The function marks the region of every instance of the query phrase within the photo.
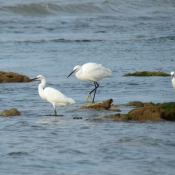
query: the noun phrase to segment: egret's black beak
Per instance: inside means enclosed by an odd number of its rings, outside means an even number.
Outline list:
[[[68,76],[67,78],[72,75],[75,71],[74,69]]]
[[[37,78],[33,78],[32,80],[31,78],[29,82],[35,81],[39,80]]]

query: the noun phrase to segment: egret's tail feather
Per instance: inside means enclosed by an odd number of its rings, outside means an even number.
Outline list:
[[[70,104],[75,104],[75,101],[71,98],[68,99]]]
[[[106,69],[107,73],[108,71],[108,75],[109,77],[112,73],[113,72],[109,69]]]

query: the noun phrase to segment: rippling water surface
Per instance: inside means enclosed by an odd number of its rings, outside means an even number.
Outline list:
[[[115,104],[121,104],[137,100],[145,102],[169,102],[175,100],[175,92],[171,84],[171,77],[122,77],[126,73],[145,70],[170,72],[175,69],[174,59],[175,51],[175,2],[171,0],[139,0],[133,1],[125,0],[121,1],[87,0],[82,1],[78,0],[71,1],[65,0],[54,1],[36,0],[27,1],[17,0],[11,1],[0,1],[0,70],[17,72],[33,78],[40,74],[44,75],[48,86],[58,89],[69,97],[73,98],[76,102],[76,106],[57,107],[57,112],[64,117],[52,117],[53,111],[52,105],[40,98],[37,91],[38,82],[26,83],[12,83],[0,84],[0,110],[16,108],[22,113],[21,117],[0,118],[0,130],[1,134],[0,145],[0,174],[16,174],[20,175],[27,174],[71,174],[75,175],[84,174],[134,175],[135,174],[150,175],[163,174],[174,175],[175,153],[175,122],[115,122],[108,121],[102,122],[90,122],[92,118],[102,117],[109,114],[109,111],[80,110],[75,107],[83,105],[87,94],[93,87],[93,83],[80,81],[75,76],[67,77],[75,65],[81,65],[87,62],[97,62],[112,70],[112,76],[100,81],[100,87],[97,92],[96,100],[99,101],[113,98]],[[83,118],[80,120],[73,120],[77,116]],[[124,114],[129,109],[122,109]]]

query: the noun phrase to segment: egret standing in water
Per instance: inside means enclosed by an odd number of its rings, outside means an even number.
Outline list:
[[[81,80],[94,82],[95,88],[91,91],[89,93],[86,99],[86,103],[91,97],[91,93],[94,92],[94,94],[92,102],[93,104],[94,102],[96,91],[99,86],[99,84],[97,82],[103,78],[106,77],[110,76],[112,72],[111,70],[104,67],[100,64],[92,63],[87,63],[81,66],[78,65],[74,67],[72,72],[71,72],[67,78],[72,74],[75,72],[77,73],[75,74],[78,79]]]
[[[66,96],[59,91],[53,88],[49,87],[48,87],[44,89],[43,89],[46,83],[46,81],[44,77],[45,76],[39,75],[35,78],[30,80],[31,81],[41,81],[41,82],[38,86],[38,90],[39,94],[42,99],[47,101],[51,103],[53,106],[54,110],[54,114],[55,116],[57,115],[56,106],[63,106],[71,104],[75,104],[75,101],[71,98],[66,97]]]
[[[170,74],[172,77],[172,84],[175,89],[175,79],[174,75],[175,77],[175,72],[173,70]]]

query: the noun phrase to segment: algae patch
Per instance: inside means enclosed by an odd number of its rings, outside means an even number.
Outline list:
[[[165,110],[165,111],[173,113],[175,112],[175,102],[168,102],[166,103],[160,104],[156,104],[159,106]]]

